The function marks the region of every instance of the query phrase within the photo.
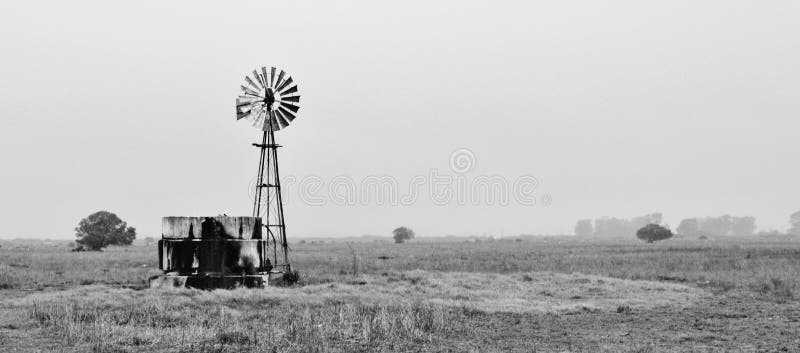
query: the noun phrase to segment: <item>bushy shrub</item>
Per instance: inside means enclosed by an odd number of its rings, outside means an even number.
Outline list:
[[[298,283],[301,278],[301,273],[295,270],[293,271],[285,272],[282,278],[283,282],[284,285],[291,286]]]
[[[636,236],[640,239],[650,243],[670,238],[674,235],[671,230],[667,228],[657,224],[648,224],[637,231]]]

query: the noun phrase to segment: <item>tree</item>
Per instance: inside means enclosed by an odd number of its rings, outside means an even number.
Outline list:
[[[719,217],[708,217],[704,218],[699,221],[699,227],[701,232],[717,236],[725,236],[730,235],[733,222],[733,218],[729,215],[724,215]]]
[[[736,236],[754,236],[756,227],[755,222],[755,217],[746,216],[744,217],[733,217],[732,220],[731,231],[731,235]]]
[[[777,237],[785,235],[780,232],[781,231],[776,230],[772,229],[774,230],[764,231],[758,232],[756,235],[760,237]]]
[[[667,239],[673,236],[673,234],[670,229],[664,227],[657,224],[649,224],[636,231],[636,237],[647,242],[647,243],[651,243],[657,241]]]
[[[81,220],[77,228],[75,228],[78,247],[82,249],[97,251],[110,245],[130,245],[135,238],[135,228],[130,227],[115,214],[107,211],[98,211]]]
[[[578,220],[575,226],[575,235],[581,237],[587,237],[591,236],[594,232],[594,228],[590,219]]]
[[[699,224],[697,218],[689,218],[687,219],[683,219],[679,225],[676,229],[676,233],[685,236],[694,236],[699,234]]]
[[[790,235],[800,236],[800,211],[793,213],[790,217],[790,221],[789,221],[791,226],[787,232]]]
[[[625,236],[629,228],[629,222],[627,219],[623,219],[603,217],[595,220],[595,237],[612,237]]]
[[[402,226],[397,228],[393,231],[393,236],[395,243],[399,244],[404,242],[407,240],[413,239],[415,235],[414,231],[409,228]]]
[[[628,221],[628,230],[625,232],[628,234],[633,234],[639,229],[649,224],[661,224],[663,217],[662,213],[653,213],[642,216],[636,217]]]
[[[707,217],[703,218],[687,219],[683,221],[676,231],[680,234],[689,235],[693,232],[696,234],[700,234],[718,236],[750,236],[754,235],[756,229],[755,218],[750,216],[739,217],[727,215],[717,217]],[[695,224],[691,224],[692,220],[697,224],[695,230]]]
[[[597,237],[616,237],[634,235],[638,229],[648,224],[661,224],[663,217],[661,213],[655,212],[657,213],[648,214],[630,219],[623,219],[604,217],[595,219],[594,224],[594,235]]]

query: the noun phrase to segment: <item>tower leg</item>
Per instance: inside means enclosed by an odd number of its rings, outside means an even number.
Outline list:
[[[253,212],[253,216],[256,217],[260,216],[260,211],[262,192],[262,188],[259,186],[263,184],[264,167],[267,137],[267,132],[265,131],[263,135],[261,145],[255,144],[253,145],[260,146],[260,156],[255,192],[256,194],[254,200]]]
[[[288,245],[286,237],[286,228],[284,220],[284,214],[282,198],[282,192],[280,183],[278,163],[277,152],[277,147],[272,149],[273,162],[274,168],[275,191],[277,211],[277,220],[278,230],[280,234],[279,239],[280,239],[283,252],[283,262],[286,266],[286,270],[289,271],[288,249]],[[275,145],[274,131],[269,132],[273,145]]]

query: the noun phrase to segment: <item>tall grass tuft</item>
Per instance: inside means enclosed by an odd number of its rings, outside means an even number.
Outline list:
[[[20,285],[20,281],[14,270],[11,266],[4,264],[0,263],[0,290],[5,289],[9,289],[16,288]]]
[[[766,297],[768,297],[780,302],[788,301],[794,299],[794,294],[790,285],[786,282],[779,278],[771,277],[758,284],[753,286],[754,290]]]

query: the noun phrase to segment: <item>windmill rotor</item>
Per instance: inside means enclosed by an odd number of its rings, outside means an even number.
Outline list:
[[[297,85],[289,75],[283,70],[279,70],[273,67],[269,68],[263,67],[252,71],[251,75],[245,76],[245,81],[240,87],[242,94],[236,100],[236,114],[237,120],[246,119],[251,122],[253,126],[265,131],[276,131],[287,127],[294,120],[299,109],[300,96]]]

